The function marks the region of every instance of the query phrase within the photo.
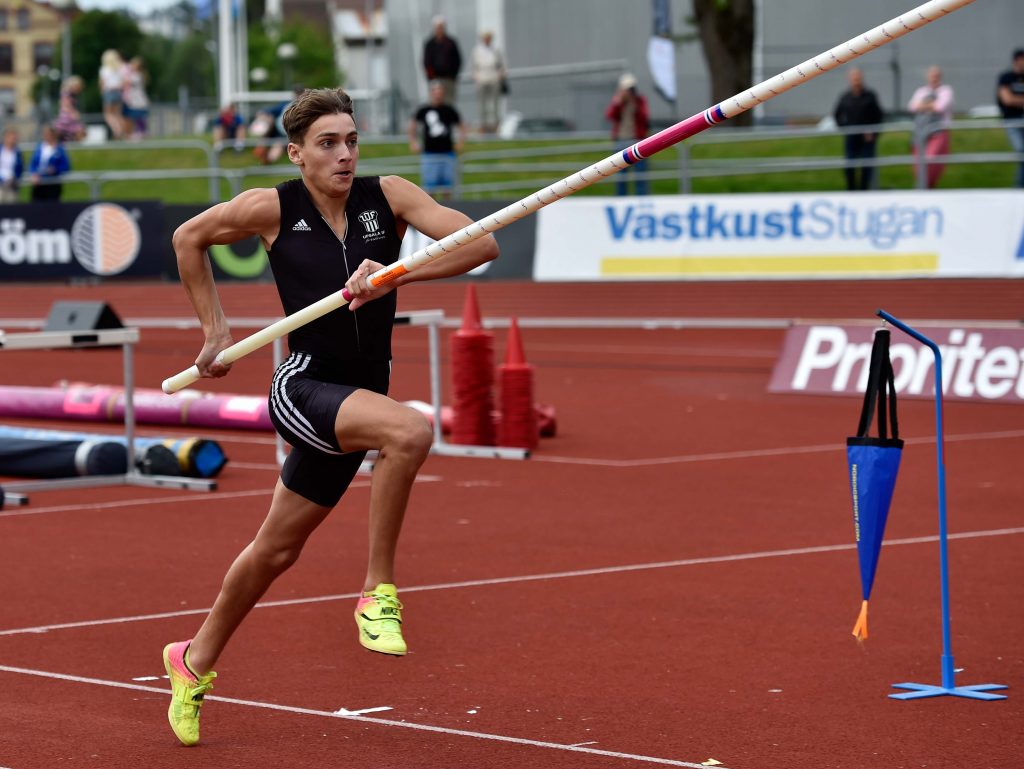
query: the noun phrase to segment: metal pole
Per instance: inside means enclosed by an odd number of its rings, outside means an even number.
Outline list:
[[[134,435],[135,429],[135,421],[133,395],[134,384],[133,363],[133,343],[127,341],[123,346],[124,384],[123,388],[124,408],[124,418],[126,445],[126,475],[132,475],[137,474],[135,466]]]
[[[910,699],[947,694],[978,699],[1003,699],[1002,695],[987,694],[987,690],[1007,688],[1003,685],[989,684],[961,687],[956,687],[954,661],[951,646],[951,635],[947,533],[946,477],[944,461],[943,400],[943,380],[940,349],[936,343],[883,310],[878,310],[877,315],[911,336],[932,350],[935,362],[935,399],[938,497],[942,630],[941,687],[918,684],[895,684],[895,688],[910,688],[911,692],[889,696],[898,699]]]
[[[71,26],[69,13],[65,9],[62,13],[62,77],[65,82],[70,77],[72,69],[71,58]]]
[[[442,406],[439,341],[439,322],[431,321],[428,326],[431,400],[434,412],[434,422],[433,429],[435,445],[440,445],[443,441],[442,416]]]

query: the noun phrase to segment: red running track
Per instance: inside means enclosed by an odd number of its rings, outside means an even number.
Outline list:
[[[697,766],[712,758],[733,769],[849,767],[1018,767],[1024,747],[1024,548],[1024,411],[1018,405],[946,403],[953,646],[961,683],[1008,683],[1008,700],[988,703],[948,698],[899,703],[886,697],[898,681],[938,683],[941,655],[933,407],[929,401],[901,402],[901,426],[908,441],[872,602],[870,639],[861,647],[850,636],[860,599],[843,445],[860,412],[857,398],[770,395],[765,388],[783,335],[781,331],[662,331],[523,328],[526,355],[537,367],[537,399],[556,405],[559,429],[527,463],[431,457],[416,487],[398,561],[411,654],[398,660],[359,648],[350,614],[365,564],[367,480],[360,481],[240,630],[218,665],[218,684],[205,709],[202,747],[180,749],[165,723],[166,681],[145,679],[162,674],[160,647],[195,630],[225,570],[261,522],[275,476],[270,435],[220,435],[231,459],[214,494],[121,488],[34,493],[31,506],[0,511],[5,596],[0,613],[0,766],[16,769],[61,766],[147,767],[182,766],[572,767]],[[484,316],[869,317],[878,306],[904,318],[1015,319],[1024,305],[1020,281],[897,281],[838,284],[479,285]],[[108,299],[123,316],[185,316],[188,309],[176,286],[0,287],[0,317],[41,318],[54,298]],[[121,369],[116,350],[2,354],[0,384],[48,384],[62,378],[118,383]],[[196,332],[145,331],[136,357],[138,384],[149,387],[189,364],[200,346]],[[396,336],[395,397],[427,399],[424,332],[405,328]],[[458,317],[463,287],[439,284],[405,289],[401,309],[441,308]],[[256,353],[214,386],[229,391],[262,393],[270,377],[269,353]],[[224,286],[230,315],[274,315],[278,309],[268,286]],[[355,720],[332,713],[386,707]]]

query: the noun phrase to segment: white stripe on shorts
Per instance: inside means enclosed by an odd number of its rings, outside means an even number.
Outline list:
[[[278,419],[300,439],[322,452],[338,456],[344,453],[334,449],[331,444],[317,436],[311,424],[292,403],[286,392],[287,381],[293,376],[305,370],[311,359],[308,355],[284,362],[273,380],[271,391],[271,407]]]

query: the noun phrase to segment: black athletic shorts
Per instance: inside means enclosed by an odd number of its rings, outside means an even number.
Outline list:
[[[336,417],[341,403],[357,389],[366,389],[384,395],[388,392],[391,362],[342,362],[319,359],[302,352],[293,352],[276,370],[271,385],[269,399],[270,417],[277,431],[292,447],[282,469],[281,478],[288,489],[321,506],[330,507],[336,505],[358,471],[366,452],[344,452],[340,449],[335,432]]]

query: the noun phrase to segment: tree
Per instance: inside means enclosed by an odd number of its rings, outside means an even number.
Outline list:
[[[157,94],[164,100],[176,101],[179,86],[185,86],[191,98],[216,97],[216,70],[214,58],[209,46],[210,36],[209,32],[199,31],[174,44],[171,48],[169,57],[164,63]]]
[[[343,79],[336,66],[333,43],[329,30],[292,18],[285,22],[273,37],[263,27],[261,20],[250,20],[249,30],[249,68],[264,68],[270,75],[263,87],[269,90],[289,90],[294,84],[300,84],[308,88],[337,87],[343,83]],[[286,72],[277,54],[278,46],[283,43],[294,43],[299,53]],[[290,74],[292,82],[284,82]]]
[[[754,36],[754,0],[692,0],[694,17],[701,41],[704,55],[711,76],[711,101],[715,105],[751,86]],[[751,125],[752,113],[748,111],[729,120],[732,125]]]
[[[103,52],[109,49],[117,50],[126,60],[142,53],[144,36],[134,19],[122,12],[112,12],[93,10],[77,16],[71,23],[72,72],[82,77],[86,84],[79,106],[86,112],[99,112],[102,108],[98,82],[98,73]]]

